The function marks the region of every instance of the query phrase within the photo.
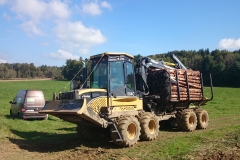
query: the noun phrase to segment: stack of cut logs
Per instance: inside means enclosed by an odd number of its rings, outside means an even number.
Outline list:
[[[200,72],[198,71],[187,70],[181,69],[156,69],[152,70],[149,70],[148,73],[147,79],[147,83],[149,87],[149,91],[150,95],[160,95],[161,101],[166,102],[170,100],[174,100],[172,101],[178,100],[183,101],[187,100],[192,101],[197,101],[202,99],[202,89],[201,91],[202,85],[201,81]],[[187,84],[189,87],[189,98],[188,95],[188,89]],[[179,86],[179,90],[178,92],[178,87],[176,86]]]

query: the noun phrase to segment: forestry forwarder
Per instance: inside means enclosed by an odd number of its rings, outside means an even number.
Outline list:
[[[176,64],[163,62],[158,62],[146,57],[139,59],[135,67],[136,73],[134,71],[133,56],[125,53],[111,52],[107,52],[102,54],[91,56],[90,59],[92,61],[91,72],[87,78],[86,67],[83,71],[82,87],[76,88],[74,84],[71,84],[72,88],[69,92],[60,92],[58,98],[54,92],[53,100],[47,101],[45,106],[41,112],[49,114],[60,118],[66,121],[77,124],[77,132],[80,138],[84,140],[93,140],[101,137],[100,132],[101,128],[110,129],[111,137],[114,143],[123,147],[127,147],[135,145],[139,139],[149,141],[154,139],[158,136],[159,128],[159,121],[166,120],[170,120],[175,123],[180,130],[193,132],[196,128],[205,129],[208,125],[209,118],[207,111],[199,107],[213,98],[212,83],[211,81],[211,89],[212,97],[208,99],[204,97],[202,76],[199,71],[193,71],[187,68],[173,55],[172,57]],[[86,86],[87,81],[90,76],[90,85]]]

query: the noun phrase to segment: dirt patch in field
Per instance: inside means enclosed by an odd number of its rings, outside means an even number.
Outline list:
[[[71,138],[63,139],[59,141],[50,141],[41,145],[37,144],[25,139],[15,139],[10,137],[6,137],[6,139],[0,146],[0,159],[7,160],[15,160],[24,159],[28,160],[36,159],[40,160],[49,159],[63,160],[68,159],[72,160],[79,159],[84,160],[107,159],[134,160],[140,158],[129,157],[125,154],[132,148],[120,148],[115,145],[109,140],[105,139],[101,139],[92,143],[88,142],[80,142],[77,137],[74,133]],[[225,136],[224,139],[218,140],[213,141],[208,147],[204,148],[199,148],[195,151],[186,156],[182,156],[171,158],[174,159],[180,159],[213,160],[231,160],[240,159],[240,143],[236,143],[231,141],[233,139],[240,139],[240,133],[238,134],[230,134]],[[159,135],[157,140],[161,140],[163,143],[169,139],[173,137],[184,136],[191,133],[179,132],[175,129],[169,128],[163,126],[163,132]],[[222,121],[221,125],[217,123],[218,119],[212,120],[212,124],[209,126],[208,130],[223,128],[221,127],[230,123]],[[136,147],[143,148],[152,142],[140,142]],[[209,144],[211,143],[206,140],[201,143]],[[236,122],[236,124],[239,123],[239,118]]]
[[[209,145],[205,148],[199,149],[199,150],[195,152],[196,160],[236,160],[240,159],[240,142],[239,137],[240,139],[240,133],[230,133],[226,135],[223,138],[214,140],[214,141],[209,143]]]
[[[198,158],[195,159],[198,160],[196,159],[203,160],[239,160],[240,158],[240,150],[232,149],[232,150],[225,152],[227,151],[216,151],[213,153],[207,153],[205,154],[197,155]]]

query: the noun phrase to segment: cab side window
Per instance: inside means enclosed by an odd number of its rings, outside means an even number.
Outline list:
[[[134,77],[133,70],[133,64],[132,63],[126,62],[126,86],[130,89],[134,91],[135,89]]]
[[[101,62],[103,63],[100,63],[94,71],[92,75],[91,88],[99,88],[106,89],[107,87],[107,63],[105,62]]]

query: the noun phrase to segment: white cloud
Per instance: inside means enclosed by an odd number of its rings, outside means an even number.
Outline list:
[[[14,0],[14,4],[13,2],[12,5],[11,10],[17,14],[17,18],[18,18],[24,22],[21,25],[22,28],[29,33],[31,32],[33,34],[40,35],[44,35],[44,33],[39,26],[39,25],[43,23],[43,20],[47,20],[46,19],[54,21],[60,20],[64,20],[69,18],[71,14],[71,10],[67,7],[69,6],[63,2],[59,0],[53,0],[45,2],[44,0]]]
[[[106,1],[103,1],[103,3],[102,1],[100,5],[104,8],[108,8],[106,9],[112,10],[112,6]]]
[[[7,63],[7,61],[2,59],[0,59],[0,63]]]
[[[77,56],[73,56],[71,52],[82,54],[88,54],[92,46],[103,43],[107,40],[103,35],[100,30],[95,28],[86,26],[80,21],[71,22],[71,13],[75,11],[73,7],[77,7],[81,8],[82,13],[93,15],[100,15],[104,9],[111,10],[112,8],[110,4],[106,1],[98,0],[82,0],[83,3],[79,5],[73,4],[72,0],[13,0],[9,1],[5,0],[0,0],[0,4],[4,4],[8,3],[12,11],[16,14],[16,18],[21,21],[19,26],[30,36],[56,36],[57,40],[61,45],[60,49],[56,52],[50,54],[51,57],[54,58],[64,57],[64,59],[74,58],[78,58]],[[7,14],[3,13],[3,17],[10,20],[11,17]],[[42,45],[48,46],[49,44],[44,42]],[[49,32],[50,27],[53,32]],[[52,33],[55,35],[48,35]]]
[[[106,1],[104,1],[100,3],[97,1],[93,2],[85,3],[82,5],[82,11],[83,13],[95,16],[96,15],[101,15],[102,11],[102,8],[106,8],[110,10],[112,9],[111,5]]]
[[[55,53],[50,53],[50,56],[54,59],[61,59],[59,60],[64,59],[73,59],[71,60],[75,59],[78,60],[79,58],[79,56],[74,55],[71,53],[67,51],[60,49]]]
[[[7,0],[0,0],[0,5],[3,5],[7,3]]]
[[[95,2],[90,2],[92,3],[87,3],[82,5],[82,11],[86,14],[95,15],[99,15],[103,12],[100,10],[100,6]]]
[[[54,32],[55,32],[59,42],[62,44],[62,47],[68,50],[75,49],[83,49],[85,50],[84,52],[86,53],[86,49],[94,45],[103,43],[107,40],[106,39],[102,34],[100,30],[91,28],[88,28],[81,23],[83,22],[78,21],[76,22],[60,23],[54,28]]]
[[[8,21],[10,21],[12,19],[8,14],[4,12],[3,14],[3,18]]]
[[[67,4],[64,3],[59,0],[54,0],[50,2],[49,3],[47,7],[47,13],[44,14],[50,15],[49,14],[49,12],[51,16],[54,17],[61,19],[66,19],[70,17],[71,13],[70,9],[68,8]]]
[[[43,18],[54,18],[65,19],[69,17],[71,13],[71,12],[67,5],[59,0],[52,0],[48,2],[48,3],[42,0],[23,0],[25,1],[19,0],[15,0],[15,2],[12,7],[11,9],[15,12],[16,12],[18,16],[20,19],[24,19],[28,18],[32,20],[33,21],[38,21],[42,19]]]
[[[39,21],[44,15],[46,11],[46,5],[47,5],[44,1],[38,0],[24,0],[26,1],[19,0],[15,0],[11,9],[19,16],[17,17],[23,20],[27,19],[31,19],[33,21]]]
[[[220,41],[218,46],[220,47],[218,48],[224,49],[228,49],[233,50],[240,49],[240,38],[238,39],[230,38],[226,38],[224,39],[223,39]]]
[[[27,32],[29,36],[32,36],[32,33],[36,35],[40,35],[41,36],[45,35],[41,30],[37,28],[36,24],[32,21],[29,21],[22,23],[20,26],[23,30]]]

